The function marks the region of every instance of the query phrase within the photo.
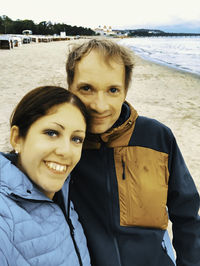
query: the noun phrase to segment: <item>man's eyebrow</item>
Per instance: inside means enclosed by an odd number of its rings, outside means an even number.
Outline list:
[[[76,84],[79,86],[90,86],[92,85],[88,82],[81,81]]]
[[[93,86],[93,85],[88,82],[84,82],[82,81],[77,83],[77,87],[86,86],[94,87]],[[122,84],[113,84],[109,85],[109,88],[114,88],[112,87],[121,88],[122,86]]]
[[[112,84],[114,85],[110,85],[109,88],[115,88],[113,87],[121,88],[122,86],[122,84]]]
[[[76,130],[73,132],[80,133],[84,133],[85,135],[85,131],[83,130]]]

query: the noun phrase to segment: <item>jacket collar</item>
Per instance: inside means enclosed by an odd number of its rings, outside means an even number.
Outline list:
[[[132,135],[135,126],[135,122],[138,116],[138,114],[136,110],[127,102],[126,101],[123,105],[122,111],[119,118],[112,128],[110,129],[106,132],[102,134],[92,134],[88,133],[86,139],[84,143],[84,149],[99,149],[103,143],[108,147],[112,147],[127,146]],[[131,115],[127,116],[127,113]]]
[[[8,196],[13,198],[16,200],[17,197],[20,201],[20,199],[39,200],[52,201],[42,193],[37,188],[26,175],[17,168],[14,164],[17,160],[17,155],[15,154],[8,154],[0,153],[0,192],[7,195]]]

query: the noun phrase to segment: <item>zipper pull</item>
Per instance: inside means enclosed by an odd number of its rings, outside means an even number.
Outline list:
[[[123,169],[122,178],[124,181],[126,179],[125,172],[125,164],[122,158],[122,165]]]

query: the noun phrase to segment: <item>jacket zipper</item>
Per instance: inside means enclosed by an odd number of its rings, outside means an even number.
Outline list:
[[[81,257],[80,252],[76,243],[74,233],[74,228],[72,224],[70,217],[67,222],[68,222],[70,230],[71,237],[73,242],[74,246],[78,259],[80,266],[84,266],[83,265]]]
[[[123,167],[122,179],[125,180],[126,179],[125,170],[125,163],[123,159],[122,160],[122,169]]]
[[[120,255],[119,248],[118,246],[117,239],[114,234],[111,227],[112,227],[111,225],[113,224],[112,217],[113,216],[112,213],[113,212],[112,207],[112,203],[109,199],[108,203],[109,201],[108,207],[109,205],[109,214],[110,222],[109,224],[110,230],[109,230],[114,243],[114,246],[116,251],[118,263],[118,266],[122,266]],[[107,187],[108,195],[111,195],[111,178],[109,172],[107,171],[110,171],[111,170],[106,171],[107,181]],[[107,165],[108,157],[109,159],[108,153],[108,149],[106,152],[106,149],[105,144],[102,144],[102,151],[105,153],[103,154],[107,156],[103,156],[105,165]],[[105,167],[105,169],[110,169],[108,168],[110,167]]]
[[[75,239],[74,231],[74,227],[70,218],[70,195],[68,197],[68,208],[66,216],[66,219],[70,229],[70,233],[74,246],[78,259],[79,263],[80,266],[83,266],[83,263],[81,257],[80,252]],[[69,193],[70,194],[70,190]]]
[[[69,226],[70,232],[70,233],[74,246],[78,259],[80,266],[84,266],[83,265],[79,249],[76,243],[74,233],[74,228],[69,215],[70,213],[70,197],[68,197],[68,207],[67,214],[65,211],[64,213],[66,220]],[[20,198],[18,199],[28,200],[26,199],[14,194],[15,193],[11,193],[11,196],[15,198],[15,199]],[[36,200],[27,199],[30,201],[35,202]],[[46,202],[52,202],[50,201],[46,200]],[[44,200],[41,202],[45,202],[45,200]]]
[[[130,217],[131,214],[129,213],[131,212],[130,209],[131,204],[130,195],[129,190],[130,192],[129,185],[129,184],[127,180],[125,180],[126,178],[125,165],[125,161],[123,156],[122,159],[122,170],[123,168],[122,176],[122,180],[124,180],[126,186],[126,190],[127,194],[126,192],[127,209],[128,216]]]

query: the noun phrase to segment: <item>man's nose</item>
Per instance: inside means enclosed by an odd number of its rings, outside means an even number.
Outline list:
[[[104,93],[102,92],[97,94],[96,94],[92,100],[92,102],[90,104],[90,108],[94,111],[100,113],[102,113],[108,110],[108,101]]]

